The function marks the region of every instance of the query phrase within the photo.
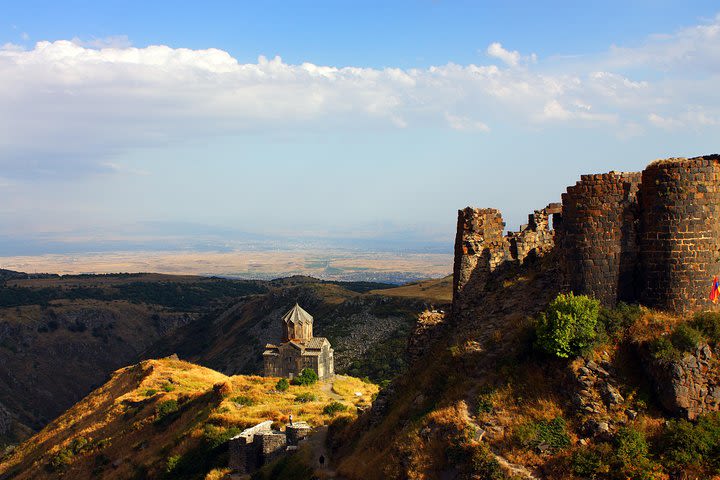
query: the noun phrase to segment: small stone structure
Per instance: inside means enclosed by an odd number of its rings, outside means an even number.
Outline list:
[[[305,422],[294,422],[294,423],[286,425],[286,429],[285,432],[287,440],[287,444],[290,446],[296,446],[304,439],[312,433],[312,428]]]
[[[268,420],[245,430],[236,436],[230,439],[228,446],[229,450],[229,468],[239,474],[248,474],[253,472],[287,452],[295,449],[299,443],[312,432],[312,428],[305,422],[296,422],[286,425],[285,432],[272,430],[272,421]]]
[[[499,210],[467,208],[459,212],[455,248],[453,310],[458,311],[479,298],[496,270],[505,265],[521,264],[531,257],[539,257],[552,252],[556,254],[564,290],[593,296],[607,306],[613,306],[619,301],[640,302],[648,306],[682,314],[717,308],[707,300],[713,275],[720,275],[720,154],[688,159],[676,158],[653,162],[642,172],[585,175],[562,196],[562,204],[552,204],[530,216],[530,221],[517,232],[504,235],[504,223]],[[551,215],[554,229],[548,228]]]
[[[320,379],[328,379],[334,375],[334,352],[328,340],[322,337],[313,337],[313,317],[296,303],[294,307],[282,317],[283,327],[283,336],[282,341],[279,345],[267,344],[263,353],[264,365],[264,375],[269,376],[293,378],[301,373],[302,369],[309,368],[315,371]]]

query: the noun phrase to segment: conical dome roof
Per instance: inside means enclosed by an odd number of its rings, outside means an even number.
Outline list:
[[[297,325],[304,324],[308,324],[312,325],[313,321],[313,317],[296,303],[294,307],[287,312],[281,319],[286,323],[292,323]]]

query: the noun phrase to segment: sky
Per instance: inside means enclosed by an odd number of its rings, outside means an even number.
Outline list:
[[[451,251],[457,210],[468,205],[502,209],[509,229],[517,229],[531,211],[554,201],[584,173],[639,170],[656,158],[717,153],[720,127],[720,6],[715,2],[625,1],[558,2],[336,1],[321,2],[146,2],[124,1],[90,2],[0,2],[0,255],[86,250],[203,245],[206,239],[364,242],[399,249],[439,248]]]

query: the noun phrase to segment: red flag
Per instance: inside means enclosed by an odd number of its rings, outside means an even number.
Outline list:
[[[717,304],[720,299],[720,283],[718,279],[718,275],[713,277],[712,287],[709,298],[714,304]]]

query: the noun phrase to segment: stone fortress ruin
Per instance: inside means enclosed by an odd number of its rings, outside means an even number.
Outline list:
[[[678,313],[687,313],[711,307],[708,297],[713,276],[720,275],[720,154],[687,159],[674,158],[652,162],[642,173],[617,173],[585,175],[562,195],[562,202],[534,212],[519,232],[504,234],[505,225],[499,210],[469,208],[459,211],[455,251],[453,305],[458,306],[469,303],[486,289],[494,273],[503,267],[521,264],[530,258],[543,256],[551,252],[556,253],[564,290],[593,296],[609,307],[620,301],[639,302],[650,307]],[[553,230],[548,225],[552,215]]]
[[[306,422],[297,422],[286,425],[285,432],[272,429],[272,421],[268,420],[245,430],[230,440],[228,445],[229,451],[229,468],[236,473],[243,474],[252,473],[282,455],[297,450],[299,443],[312,433],[312,429]]]
[[[296,303],[282,318],[283,336],[280,345],[266,344],[263,355],[265,376],[293,378],[299,375],[305,367],[315,371],[321,380],[330,379],[334,374],[334,352],[329,342],[325,337],[313,337],[313,317]]]

